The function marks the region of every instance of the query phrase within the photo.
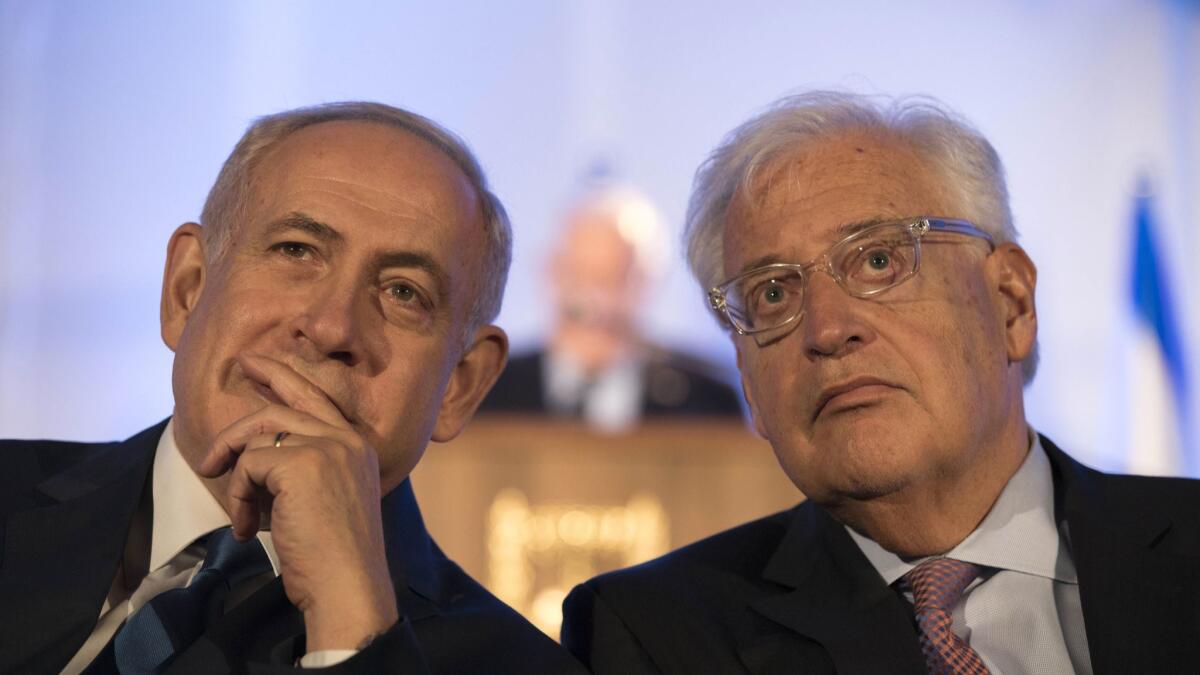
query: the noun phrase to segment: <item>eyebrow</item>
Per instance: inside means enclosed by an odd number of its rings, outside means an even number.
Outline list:
[[[327,244],[340,245],[344,242],[344,237],[336,229],[301,212],[293,212],[269,224],[266,231],[267,236],[275,235],[292,230],[297,230],[308,234]]]
[[[421,252],[395,251],[383,254],[374,260],[373,266],[376,272],[391,268],[414,268],[423,270],[433,277],[437,285],[439,295],[445,295],[446,277],[443,269],[430,255]]]
[[[876,217],[844,224],[835,229],[838,241],[846,237],[874,226],[885,223],[893,223],[899,220],[895,218],[888,218]]]
[[[834,230],[837,242],[845,238],[879,224],[898,221],[894,218],[888,218],[876,217],[842,224]],[[742,266],[737,274],[741,274],[761,267],[788,262],[776,254],[769,254],[750,261]]]

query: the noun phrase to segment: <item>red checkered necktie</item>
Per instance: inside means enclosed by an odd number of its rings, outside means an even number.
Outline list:
[[[900,590],[912,592],[916,620],[919,627],[919,641],[930,675],[989,675],[989,671],[977,652],[952,631],[951,609],[959,599],[963,591],[980,573],[980,568],[974,564],[946,558],[931,558],[922,562],[904,576],[899,582]]]

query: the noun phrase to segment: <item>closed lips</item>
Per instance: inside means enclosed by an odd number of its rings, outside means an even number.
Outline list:
[[[818,418],[830,401],[839,396],[866,387],[882,387],[897,388],[894,384],[872,377],[859,377],[827,388],[822,391],[813,415],[813,420]]]

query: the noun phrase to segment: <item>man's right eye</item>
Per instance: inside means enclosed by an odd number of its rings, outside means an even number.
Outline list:
[[[777,284],[771,283],[762,290],[762,298],[765,303],[770,304],[776,304],[783,301],[784,297],[784,290]]]
[[[749,295],[749,307],[754,313],[763,314],[769,314],[775,311],[782,305],[786,304],[789,299],[789,288],[778,279],[771,279],[757,285]]]

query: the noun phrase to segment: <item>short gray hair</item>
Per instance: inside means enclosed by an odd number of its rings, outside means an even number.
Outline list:
[[[936,100],[928,97],[887,98],[832,91],[814,91],[785,97],[730,132],[697,169],[687,212],[684,236],[689,267],[706,292],[724,279],[723,243],[725,220],[735,199],[752,194],[758,173],[818,142],[849,133],[863,132],[902,142],[941,177],[947,190],[964,211],[952,214],[919,214],[955,216],[969,219],[994,237],[997,243],[1016,242],[1017,234],[1010,209],[1003,166],[995,149],[971,124]],[[1037,348],[1022,364],[1025,381],[1030,382],[1036,368]]]
[[[494,320],[499,313],[511,259],[512,235],[509,219],[501,202],[489,189],[486,177],[478,161],[459,137],[431,120],[415,113],[374,102],[337,102],[295,109],[259,118],[251,124],[223,165],[204,205],[201,217],[206,252],[215,261],[226,253],[232,239],[233,227],[244,221],[248,205],[248,194],[254,171],[269,151],[291,134],[305,127],[332,121],[356,121],[382,124],[410,133],[431,144],[455,163],[468,180],[477,196],[485,225],[486,251],[475,297],[470,308],[465,340],[479,327]]]

